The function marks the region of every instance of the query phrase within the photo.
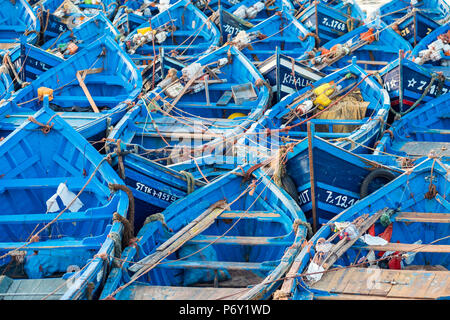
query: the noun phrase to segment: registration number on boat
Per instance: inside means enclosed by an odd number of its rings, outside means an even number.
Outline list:
[[[346,26],[345,23],[342,22],[334,19],[331,19],[327,17],[323,17],[322,20],[321,24],[328,27],[341,31],[345,31]]]
[[[233,37],[239,33],[242,29],[240,29],[234,26],[232,26],[228,24],[224,24],[223,27],[225,31],[225,33],[229,34]]]
[[[174,195],[171,195],[162,191],[152,188],[142,183],[138,182],[136,182],[136,190],[147,193],[148,194],[154,197],[167,202],[172,202],[177,201],[178,197]]]
[[[318,200],[337,207],[343,208],[347,208],[353,205],[358,199],[335,192],[329,190],[325,190],[319,189],[318,194]],[[299,193],[299,198],[298,198],[300,207],[301,206],[305,205],[311,201],[310,188]]]

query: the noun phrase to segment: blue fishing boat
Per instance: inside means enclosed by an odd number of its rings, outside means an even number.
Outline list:
[[[432,151],[443,158],[446,163],[450,160],[450,137],[449,133],[450,123],[450,92],[433,99],[417,108],[397,121],[393,123],[389,130],[381,137],[380,141],[377,145],[374,154],[380,154],[385,152],[397,155],[414,160],[429,155]]]
[[[289,56],[280,53],[280,49],[276,46],[275,54],[259,64],[257,65],[258,69],[271,86],[273,97],[272,103],[275,104],[281,101],[281,99],[288,95],[300,90],[323,78],[325,74],[306,65],[304,61],[299,61]]]
[[[421,0],[417,1],[413,0],[409,1],[399,1],[393,0],[381,6],[374,14],[381,17],[385,22],[389,25],[393,23],[398,19],[402,18],[407,14],[414,10],[419,11],[431,19],[439,23],[443,20],[447,18],[450,13],[450,7],[448,3],[444,0]]]
[[[303,7],[300,8],[295,16],[309,31],[315,35],[316,39],[316,46],[319,47],[334,39],[352,31],[362,25],[366,15],[355,1],[332,1],[329,3],[324,3],[324,1],[315,1]]]
[[[307,36],[307,31],[288,11],[275,14],[251,28],[245,31],[241,31],[232,38],[231,42],[239,48],[249,60],[255,63],[265,60],[272,56],[276,48],[282,54],[290,56],[297,60],[301,60],[309,56],[306,54],[314,49],[314,38]]]
[[[120,139],[123,145],[122,150],[130,149],[139,154],[163,164],[176,163],[200,156],[230,152],[233,145],[249,126],[260,118],[269,102],[269,92],[260,73],[241,52],[232,46],[224,46],[184,68],[177,73],[169,72],[164,80],[153,90],[139,100],[136,106],[128,112],[110,133],[107,141],[116,141]]]
[[[4,0],[0,0],[0,6],[2,9],[0,13],[0,49],[8,49],[15,46],[19,43],[21,38],[23,38],[25,42],[33,44],[37,42],[41,26],[40,27],[40,22],[33,10],[26,0],[18,0],[14,1]]]
[[[176,56],[180,59],[194,59],[212,47],[218,45],[220,35],[215,25],[198,9],[187,0],[180,0],[172,5],[166,10],[152,17],[151,21],[141,25],[127,36],[124,41],[124,48],[136,64],[149,64],[159,52],[160,48],[164,48],[168,54]]]
[[[415,62],[434,72],[441,72],[446,78],[450,78],[450,22],[447,23],[434,30],[421,40],[413,50],[411,54],[411,59]]]
[[[100,299],[114,298],[136,300],[151,299],[268,299],[280,284],[280,280],[298,252],[307,235],[307,226],[304,215],[293,199],[281,189],[260,169],[249,171],[250,165],[232,171],[189,195],[182,201],[177,201],[170,206],[159,216],[153,215],[139,232],[136,246],[130,246],[123,251],[121,265],[111,271]]]
[[[4,52],[0,55],[2,59],[5,70],[14,83],[10,89],[11,91],[15,91],[19,90],[33,81],[39,76],[64,61],[64,59],[33,45],[25,43],[22,43],[14,48]]]
[[[13,95],[0,106],[0,132],[4,137],[18,126],[31,115],[42,107],[42,94],[47,91],[50,96],[50,106],[54,111],[62,113],[62,118],[79,131],[86,138],[97,141],[103,138],[110,126],[115,124],[132,105],[133,101],[141,91],[142,79],[140,74],[131,60],[112,38],[105,35],[82,50],[41,75],[27,86]]]
[[[366,71],[377,71],[397,58],[400,50],[407,51],[412,49],[410,44],[392,29],[387,27],[383,21],[377,19],[367,23],[340,37],[327,42],[323,47],[318,50],[315,57],[310,60],[310,66],[327,73],[333,72],[337,69],[344,67],[350,62],[351,57],[356,56],[358,64],[363,65]]]
[[[296,258],[288,275],[289,279],[275,295],[285,299],[305,300],[318,299],[432,299],[449,298],[449,272],[450,224],[449,181],[448,168],[437,159],[428,159],[343,212],[319,230]]]
[[[121,253],[114,251],[124,238],[128,239],[124,231],[124,225],[127,215],[129,201],[126,192],[114,189],[124,184],[101,155],[80,135],[76,132],[61,118],[48,108],[48,96],[44,95],[43,109],[34,114],[10,135],[0,142],[0,159],[3,169],[1,180],[1,228],[0,257],[2,274],[0,295],[3,300],[59,299],[65,296],[71,299],[96,299],[102,287],[111,264],[107,256]]]
[[[384,129],[384,124],[387,120],[390,103],[388,94],[374,78],[359,67],[353,58],[353,63],[313,83],[312,88],[306,87],[299,91],[287,96],[270,109],[265,112],[264,116],[247,130],[240,144],[257,149],[261,156],[250,154],[252,158],[249,163],[255,163],[270,156],[282,146],[289,143],[297,143],[308,136],[308,124],[314,124],[315,135],[330,141],[339,147],[360,154],[371,153],[371,149]],[[267,148],[268,154],[264,153]]]
[[[450,80],[438,72],[434,72],[406,58],[404,53],[400,50],[399,58],[380,70],[379,74],[390,97],[391,101],[391,110],[392,114],[388,120],[391,123],[395,115],[398,118],[404,115],[418,106],[434,99],[440,95],[450,92]]]
[[[314,231],[345,209],[350,207],[360,200],[389,182],[402,173],[401,162],[393,157],[380,155],[376,157],[371,155],[358,155],[336,146],[316,136],[312,135],[293,147],[292,151],[287,153],[285,171],[295,185],[298,203],[308,220],[313,226]]]
[[[60,33],[57,38],[52,39],[44,43],[41,48],[48,51],[59,52],[66,58],[85,48],[93,42],[105,35],[109,35],[113,39],[119,35],[119,32],[105,16],[102,12],[100,12],[94,16],[87,18],[84,22],[70,30]]]

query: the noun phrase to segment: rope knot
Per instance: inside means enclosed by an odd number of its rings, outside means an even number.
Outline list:
[[[53,115],[48,121],[46,124],[41,123],[34,118],[35,117],[29,116],[28,117],[28,121],[32,122],[40,126],[41,127],[41,131],[45,134],[49,133],[54,124],[54,123],[49,124],[52,119],[55,115]]]

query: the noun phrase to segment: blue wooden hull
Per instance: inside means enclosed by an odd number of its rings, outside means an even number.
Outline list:
[[[448,220],[450,210],[448,184],[449,184],[448,169],[439,160],[428,159],[343,212],[330,222],[351,222],[367,213],[369,218],[375,216],[378,212],[390,215],[389,219],[378,220],[371,226],[373,235],[379,235],[385,231],[386,245],[369,245],[358,239],[353,245],[338,254],[336,262],[326,267],[327,273],[323,274],[322,279],[315,283],[310,282],[300,275],[306,275],[308,265],[317,252],[317,245],[319,239],[325,240],[334,234],[329,225],[323,226],[310,241],[311,245],[304,248],[294,262],[295,268],[290,270],[289,274],[298,280],[287,283],[283,286],[283,293],[288,295],[293,299],[338,299],[351,293],[354,298],[359,297],[364,299],[415,298],[448,298],[448,291],[443,297],[440,285],[428,287],[428,283],[439,273],[448,280],[449,256],[448,252],[450,227]],[[345,272],[353,283],[360,284],[350,292],[345,289],[346,282],[333,286],[331,282],[335,276],[343,275],[335,272]],[[399,250],[407,255],[400,256],[401,262],[396,257],[397,266],[382,257],[385,250],[396,256]],[[391,281],[385,286],[376,285],[379,280],[391,274]],[[370,261],[379,267],[375,270],[366,268]],[[419,278],[424,286],[420,293],[416,284]],[[394,285],[402,279],[409,279],[402,282],[402,290]],[[431,185],[427,179],[430,175],[434,176]],[[432,184],[436,189],[436,193],[429,191]],[[371,259],[369,254],[371,248],[375,254]],[[329,243],[337,243],[338,237]],[[432,270],[443,270],[436,273]],[[442,249],[434,249],[438,245]],[[367,279],[371,275],[374,280]]]
[[[310,66],[314,66],[325,73],[329,73],[345,66],[349,63],[352,57],[356,57],[358,64],[364,67],[365,71],[375,71],[380,69],[384,66],[395,60],[398,56],[400,50],[407,51],[412,49],[411,45],[396,32],[386,26],[384,22],[378,20],[374,20],[353,30],[342,36],[334,39],[326,43],[323,48],[330,51],[335,46],[343,45],[351,42],[353,47],[357,44],[364,43],[361,39],[361,34],[365,33],[372,29],[374,34],[378,34],[371,43],[367,43],[334,61],[330,63],[324,58],[329,56],[322,56],[320,52],[317,54],[315,59],[310,60]]]
[[[383,152],[409,158],[413,160],[426,156],[433,150],[438,155],[447,163],[450,159],[450,137],[449,133],[450,123],[450,92],[433,99],[417,108],[397,121],[391,126],[390,131],[385,133],[380,140],[380,143],[377,145],[375,153],[379,154]]]
[[[131,60],[109,36],[105,36],[92,43],[83,50],[44,73],[29,85],[15,94],[7,101],[3,103],[0,109],[1,134],[5,136],[20,125],[24,120],[42,107],[42,103],[38,100],[38,87],[48,87],[53,89],[53,98],[50,105],[56,112],[62,112],[62,117],[72,126],[82,133],[85,138],[104,138],[106,129],[117,122],[130,107],[133,101],[141,91],[142,83],[142,78],[136,67]],[[92,69],[94,73],[86,75],[84,82],[91,96],[100,112],[94,112],[88,99],[81,87],[76,77],[77,71]]]
[[[316,44],[317,47],[321,46],[334,39],[354,30],[356,28],[363,24],[363,22],[365,15],[356,2],[344,5],[345,4],[339,2],[335,5],[329,6],[322,2],[309,4],[305,9],[300,10],[296,17],[309,31],[315,33],[319,40]]]
[[[93,42],[105,35],[109,35],[112,39],[119,35],[119,32],[105,16],[101,11],[97,15],[90,17],[84,22],[70,30],[61,33],[56,38],[46,42],[41,47],[41,49],[64,53],[65,50],[58,50],[59,45],[66,45],[70,42],[75,43],[78,47],[77,52],[85,48]],[[71,57],[69,54],[64,54],[65,58]]]
[[[71,299],[96,298],[101,289],[110,264],[94,254],[113,254],[115,243],[109,236],[115,233],[120,243],[124,225],[118,221],[110,222],[115,212],[126,218],[128,207],[128,199],[125,192],[119,191],[111,194],[108,183],[124,184],[113,170],[86,140],[72,129],[67,123],[48,108],[48,95],[44,99],[44,108],[33,115],[33,122],[25,121],[17,130],[0,142],[0,161],[4,169],[1,181],[1,224],[2,234],[0,242],[1,265],[5,276],[15,277],[2,287],[3,292],[10,293],[8,299],[51,299],[60,298]],[[8,272],[8,264],[14,264],[12,254],[14,249],[18,249],[25,254],[18,270],[24,270],[24,274],[14,274],[14,267]],[[64,195],[49,199],[63,183],[74,194],[63,200]],[[23,285],[17,289],[16,282]],[[75,193],[79,193],[78,198],[73,198]]]
[[[418,106],[434,99],[440,95],[450,91],[450,81],[447,79],[403,57],[401,52],[398,59],[392,62],[387,66],[381,70],[380,75],[384,83],[384,87],[389,94],[391,101],[391,106],[395,114],[403,115],[414,108],[412,106],[414,105]],[[431,82],[433,78],[433,84]]]
[[[257,81],[261,81],[262,77],[256,69],[235,47],[225,46],[201,58],[196,62],[203,66],[211,64],[210,68],[216,69],[211,65],[216,65],[217,61],[230,58],[226,64],[221,67],[217,74],[220,79],[226,79],[208,85],[209,102],[206,97],[204,90],[184,94],[175,107],[168,112],[160,102],[165,101],[173,102],[175,98],[167,96],[160,86],[142,98],[134,109],[130,110],[116,126],[108,137],[114,141],[121,140],[125,148],[136,149],[138,153],[146,157],[164,164],[180,162],[190,159],[190,155],[200,156],[210,154],[222,154],[226,148],[232,146],[250,125],[260,118],[269,102],[269,92],[265,86],[258,87],[254,85]],[[218,104],[219,98],[234,85],[250,83],[256,99],[243,102],[239,104],[233,101],[226,104]],[[178,71],[178,77],[181,77],[182,71]]]
[[[164,228],[160,221],[149,222],[139,231],[137,247],[128,247],[123,254],[124,263],[119,267],[112,270],[100,299],[114,296],[115,299],[143,299],[139,291],[155,288],[154,294],[147,295],[144,299],[161,299],[161,285],[168,293],[165,299],[177,298],[173,293],[183,291],[185,299],[198,299],[195,284],[212,281],[214,276],[208,280],[208,271],[218,269],[220,287],[227,278],[239,277],[237,271],[245,275],[237,285],[240,289],[227,299],[268,299],[281,282],[279,280],[290,265],[306,236],[307,228],[301,222],[305,221],[303,213],[288,194],[277,187],[260,169],[250,174],[250,180],[242,180],[241,176],[235,175],[242,169],[236,169],[191,194],[182,201],[175,202],[163,212],[165,222],[170,230]],[[231,206],[208,227],[185,244],[181,249],[170,254],[165,261],[157,265],[147,273],[134,263],[142,259],[148,259],[158,246],[206,210],[210,210],[223,203],[221,199],[226,199]],[[225,295],[220,289],[208,288],[211,295],[205,298],[213,299]],[[201,253],[186,257],[187,249],[208,249]],[[254,192],[244,192],[252,182],[256,183]],[[129,286],[130,275],[138,280],[139,284],[133,283]],[[189,278],[195,275],[193,270],[197,265],[202,269],[195,272],[199,277]],[[296,220],[298,227],[293,229],[293,225]],[[249,284],[254,286],[250,289],[244,287]],[[245,166],[242,170],[248,170],[250,166]],[[125,286],[117,290],[121,284]]]
[[[252,125],[246,133],[245,141],[239,143],[248,146],[250,152],[253,148],[257,148],[259,155],[253,151],[243,156],[248,158],[250,163],[256,163],[268,156],[273,156],[279,149],[280,145],[299,142],[307,136],[307,123],[311,122],[316,126],[323,126],[320,130],[316,129],[316,136],[332,141],[337,146],[355,153],[368,154],[384,128],[383,123],[387,120],[390,103],[388,94],[375,79],[365,73],[360,67],[353,63],[313,83],[311,87],[316,88],[323,84],[342,80],[349,73],[353,74],[356,78],[343,80],[340,85],[345,88],[354,83],[353,87],[358,85],[364,101],[370,101],[363,119],[359,120],[352,120],[320,119],[316,118],[306,121],[312,114],[293,116],[292,121],[288,123],[286,117],[290,117],[290,111],[300,105],[306,100],[314,100],[316,96],[306,99],[302,97],[310,91],[308,87],[287,96],[265,113],[263,117],[256,123]],[[333,132],[335,125],[350,126],[347,130],[339,132]],[[327,127],[325,131],[323,125]],[[268,151],[264,155],[266,148]]]
[[[369,174],[378,168],[388,171],[394,176],[398,176],[404,170],[396,168],[400,165],[393,159],[389,157],[386,159],[381,156],[374,161],[361,155],[354,154],[331,144],[322,139],[313,136],[310,142],[306,139],[294,147],[292,152],[287,153],[286,172],[293,180],[298,192],[298,203],[310,223],[320,227],[342,211],[354,205],[362,196],[362,183],[368,183],[368,188],[365,193],[371,193],[390,181],[387,177],[381,176],[372,179]]]
[[[19,0],[12,2],[8,0],[2,0],[0,3],[1,10],[0,15],[0,42],[5,46],[9,45],[13,46],[18,43],[20,38],[22,37],[29,43],[34,44],[38,39],[38,34],[41,28],[39,20],[26,0]],[[24,34],[28,31],[27,35]]]
[[[163,47],[167,53],[181,57],[194,59],[212,47],[219,45],[220,34],[216,26],[208,20],[204,14],[187,0],[181,0],[172,5],[169,9],[160,13],[153,17],[150,22],[145,23],[141,25],[127,36],[123,46],[136,64],[149,64]],[[133,38],[137,33],[139,29],[148,28],[166,30],[175,26],[175,32],[168,31],[166,39],[159,44],[154,39],[154,47],[151,41],[136,47],[132,42]]]

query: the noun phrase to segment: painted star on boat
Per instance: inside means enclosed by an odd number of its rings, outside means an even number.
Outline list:
[[[408,80],[408,87],[414,87],[417,82],[413,77],[411,80]]]

